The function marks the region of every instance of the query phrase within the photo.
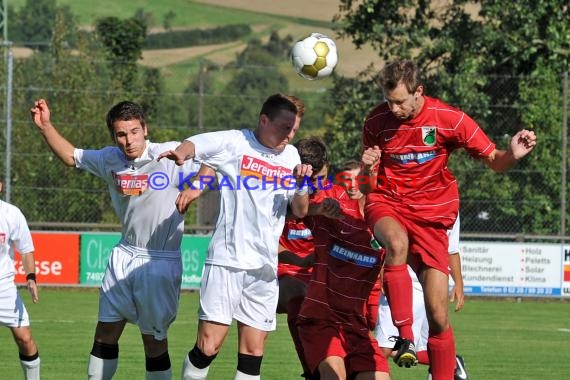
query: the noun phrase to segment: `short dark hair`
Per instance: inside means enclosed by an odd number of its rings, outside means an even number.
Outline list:
[[[282,110],[293,112],[298,116],[302,118],[304,116],[305,108],[304,103],[298,98],[294,96],[282,94],[278,93],[270,96],[266,99],[261,108],[260,115],[264,114],[267,115],[270,120],[273,120]]]
[[[421,74],[419,69],[413,61],[405,59],[400,59],[386,65],[381,71],[378,80],[379,84],[384,91],[390,91],[396,88],[401,81],[406,87],[407,91],[411,94],[416,91],[417,87],[421,85]]]
[[[129,101],[121,101],[112,107],[108,112],[106,118],[106,123],[109,130],[114,141],[114,128],[113,124],[117,121],[127,121],[135,119],[140,121],[141,125],[144,127],[146,126],[144,114],[144,110],[142,106],[136,103]]]
[[[314,173],[321,171],[328,163],[327,152],[327,148],[324,142],[318,137],[311,137],[298,140],[294,145],[297,149],[302,163],[311,165]]]
[[[350,170],[359,169],[361,168],[361,162],[353,159],[346,161],[342,164],[340,171],[346,171]]]

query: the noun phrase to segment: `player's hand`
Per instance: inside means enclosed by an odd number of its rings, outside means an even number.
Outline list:
[[[201,195],[202,191],[201,189],[194,189],[188,188],[180,192],[175,202],[177,209],[179,213],[184,214],[187,210],[190,204],[195,200]]]
[[[367,172],[370,172],[379,162],[381,155],[381,151],[379,147],[375,145],[373,148],[368,148],[363,152],[362,156],[361,161],[363,165],[363,169]]]
[[[313,173],[312,166],[308,164],[299,164],[297,165],[296,165],[293,171],[293,175],[296,179],[296,182],[298,186],[307,184],[307,180],[308,178],[310,184],[310,178]]]
[[[157,161],[159,161],[164,158],[166,158],[172,160],[178,165],[180,166],[184,164],[186,156],[180,152],[176,150],[170,150],[162,153],[158,156]]]
[[[319,204],[316,213],[325,217],[333,219],[343,219],[344,217],[341,207],[337,199],[331,198],[326,198],[321,202]]]
[[[537,142],[537,138],[534,131],[523,129],[514,135],[511,140],[510,148],[514,158],[518,160],[522,158],[532,151],[536,145]]]
[[[450,302],[455,302],[455,312],[459,312],[463,307],[465,302],[464,295],[463,285],[461,284],[462,285],[455,284],[451,290],[450,295]]]
[[[37,286],[36,281],[32,280],[28,280],[27,283],[27,288],[31,295],[33,303],[38,303],[39,298],[38,297],[38,290]]]
[[[35,124],[39,129],[43,129],[51,125],[50,118],[51,114],[49,108],[45,99],[39,99],[34,102],[34,107],[31,108],[30,111],[32,118]]]

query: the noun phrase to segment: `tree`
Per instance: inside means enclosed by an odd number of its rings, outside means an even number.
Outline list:
[[[424,72],[427,92],[463,109],[476,119],[489,135],[505,147],[502,136],[512,134],[521,127],[534,128],[540,116],[545,117],[538,137],[547,141],[539,144],[531,156],[519,164],[517,170],[542,170],[542,174],[536,174],[540,190],[516,171],[506,176],[499,176],[484,170],[479,163],[473,163],[464,155],[452,158],[450,165],[458,177],[462,195],[463,224],[468,230],[470,221],[481,220],[480,227],[502,232],[542,232],[557,233],[558,220],[556,200],[560,190],[555,174],[547,173],[552,168],[559,168],[560,150],[554,141],[549,144],[547,136],[560,136],[560,112],[552,112],[547,116],[537,110],[554,109],[560,110],[560,85],[554,78],[570,68],[570,15],[568,2],[563,0],[519,1],[506,5],[504,1],[490,0],[433,2],[424,0],[395,1],[391,0],[341,0],[340,13],[335,19],[342,20],[340,34],[351,38],[357,47],[368,43],[379,52],[380,59],[388,61],[398,57],[414,58]],[[371,93],[367,87],[372,81],[357,85],[357,91],[343,90],[340,81],[334,89],[345,96],[335,118],[343,123],[349,123],[355,112],[362,108],[357,105]],[[337,124],[330,136],[330,145],[341,144],[346,137],[346,124]],[[524,206],[512,199],[513,191],[525,193]],[[531,84],[540,85],[544,96],[532,96]],[[480,218],[480,205],[485,205],[484,215],[490,215],[489,219]],[[482,172],[475,177],[473,170]],[[541,218],[535,217],[537,210]]]

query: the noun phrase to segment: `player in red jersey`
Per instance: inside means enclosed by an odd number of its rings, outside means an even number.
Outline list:
[[[536,146],[536,137],[533,131],[521,130],[514,135],[507,150],[498,150],[473,119],[461,111],[446,104],[440,100],[426,96],[417,66],[410,60],[399,60],[385,66],[380,75],[380,84],[386,101],[373,109],[365,121],[362,138],[364,148],[361,175],[369,176],[370,182],[361,181],[361,191],[368,193],[365,211],[366,219],[375,236],[387,251],[383,277],[383,289],[391,307],[393,321],[404,341],[395,359],[398,364],[407,366],[417,363],[413,342],[412,321],[412,283],[406,267],[408,262],[417,274],[423,288],[429,324],[428,353],[434,380],[452,380],[455,364],[455,351],[453,334],[448,317],[448,240],[446,232],[453,224],[458,213],[459,197],[456,180],[448,168],[448,157],[454,149],[463,148],[474,158],[481,159],[494,171],[501,172],[508,170]]]
[[[382,355],[376,339],[370,334],[366,313],[367,300],[377,280],[383,260],[381,253],[372,243],[373,237],[365,222],[363,214],[363,203],[356,199],[352,199],[343,187],[335,184],[331,187],[320,191],[321,197],[310,207],[310,213],[317,214],[309,219],[315,241],[315,263],[313,267],[313,274],[298,319],[297,325],[304,351],[306,361],[311,371],[312,378],[327,379],[366,379],[385,380],[389,379],[389,367],[386,359]],[[330,199],[336,200],[341,212],[341,217],[330,218],[323,215],[330,215],[326,208],[330,207]]]
[[[309,371],[304,359],[301,341],[297,330],[296,323],[300,308],[306,293],[307,287],[312,274],[312,267],[314,260],[314,244],[312,232],[302,219],[287,216],[279,242],[278,270],[279,288],[279,298],[277,308],[277,313],[286,313],[289,330],[302,366],[304,376],[309,377]],[[312,166],[313,172],[310,185],[312,190],[310,196],[311,200],[318,196],[321,188],[329,186],[326,178],[328,174],[328,164],[325,144],[316,136],[299,140],[295,145],[297,149],[302,163]]]

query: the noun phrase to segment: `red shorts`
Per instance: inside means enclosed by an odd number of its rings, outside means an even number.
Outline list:
[[[288,264],[278,264],[278,278],[280,278],[287,275],[298,279],[308,285],[312,276],[312,267],[308,268],[299,267],[294,265]]]
[[[372,194],[368,196],[365,211],[366,221],[370,229],[373,230],[375,224],[380,218],[387,217],[395,219],[408,234],[409,244],[409,253],[408,262],[413,269],[417,272],[422,263],[426,266],[434,268],[446,274],[449,274],[449,261],[447,228],[443,224],[436,222],[431,223],[423,219],[417,217],[417,215],[405,207],[402,207],[397,203],[388,202],[385,197],[378,195]]]
[[[306,362],[313,375],[317,371],[320,363],[328,357],[333,356],[344,358],[347,375],[347,378],[356,373],[374,371],[389,373],[389,365],[387,359],[382,356],[377,340],[370,335],[367,326],[363,325],[360,330],[324,320],[305,319],[300,318],[297,323],[297,327],[302,344]]]

